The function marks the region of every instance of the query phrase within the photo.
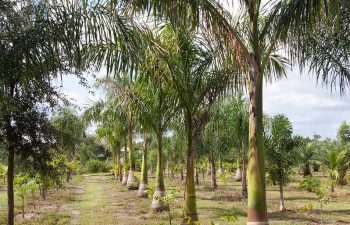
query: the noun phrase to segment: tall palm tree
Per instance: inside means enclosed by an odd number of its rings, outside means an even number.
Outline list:
[[[186,218],[190,218],[191,223],[198,220],[196,201],[194,177],[194,165],[199,138],[203,131],[203,129],[209,118],[210,109],[217,97],[237,75],[236,71],[230,67],[225,67],[224,59],[219,56],[215,50],[215,46],[211,45],[209,40],[198,34],[191,31],[184,26],[176,30],[176,28],[169,24],[161,30],[159,36],[154,37],[154,42],[157,47],[154,49],[166,64],[168,73],[165,73],[166,79],[170,81],[176,97],[183,112],[187,145],[187,156],[186,175],[185,198],[184,211]]]
[[[176,26],[185,21],[191,21],[192,27],[204,24],[214,35],[215,39],[221,41],[220,47],[224,46],[226,50],[232,52],[239,64],[245,78],[250,100],[250,117],[248,163],[248,179],[250,183],[248,193],[248,223],[267,224],[265,177],[263,130],[263,125],[262,121],[263,115],[262,95],[263,91],[263,76],[270,78],[284,73],[285,59],[279,57],[275,54],[279,48],[287,43],[294,47],[288,48],[293,54],[295,61],[303,66],[307,65],[302,62],[314,62],[312,69],[321,72],[323,82],[329,81],[334,85],[339,83],[342,91],[349,79],[347,66],[339,65],[339,61],[328,52],[327,57],[313,57],[328,51],[324,47],[320,48],[322,42],[315,41],[310,45],[305,46],[306,41],[316,32],[318,26],[323,19],[327,19],[326,25],[332,25],[330,21],[342,21],[341,12],[349,9],[349,1],[343,0],[334,2],[330,0],[313,2],[298,0],[291,1],[287,0],[270,1],[264,6],[261,1],[245,0],[240,1],[241,8],[244,13],[241,17],[246,25],[243,29],[237,25],[237,21],[233,20],[231,16],[217,1],[203,0],[194,0],[190,1],[184,0],[167,1],[161,0],[152,1],[136,0],[123,0],[120,5],[126,4],[132,12],[139,12],[135,8],[157,15],[157,19],[164,18],[171,21]],[[107,55],[107,61],[103,55],[98,62],[112,62],[111,57]],[[347,55],[343,54],[343,59],[348,59]],[[334,73],[340,68],[341,73]],[[328,26],[334,31],[333,27],[339,26]],[[329,47],[338,48],[334,45]],[[322,30],[327,32],[327,28]]]
[[[265,180],[265,163],[263,136],[263,107],[262,103],[263,83],[263,76],[270,78],[284,73],[284,65],[285,59],[277,60],[275,52],[288,41],[297,46],[289,48],[296,60],[301,66],[305,66],[308,61],[314,66],[310,68],[321,73],[322,81],[337,85],[339,77],[340,90],[344,90],[345,84],[349,82],[348,65],[339,64],[338,58],[334,58],[327,48],[321,48],[324,41],[315,41],[307,47],[304,41],[309,39],[312,34],[317,34],[317,29],[324,19],[331,22],[325,25],[333,25],[332,21],[342,21],[342,12],[350,9],[349,2],[345,0],[334,2],[329,0],[312,2],[299,0],[292,1],[286,0],[270,1],[263,6],[261,1],[245,0],[240,1],[244,13],[242,17],[245,21],[246,25],[243,30],[236,26],[230,15],[217,1],[201,0],[186,1],[182,0],[172,1],[138,1],[124,0],[124,2],[131,3],[139,9],[152,13],[159,12],[161,14],[153,13],[159,17],[164,17],[176,25],[185,20],[193,21],[192,25],[204,24],[214,33],[215,37],[221,40],[227,40],[228,46],[232,47],[243,67],[243,73],[245,77],[250,100],[250,117],[248,163],[248,179],[250,183],[248,193],[248,223],[261,224],[267,224]],[[348,58],[347,54],[342,54],[342,62]],[[340,48],[328,45],[331,49],[344,50]],[[324,32],[333,26],[322,27]],[[316,57],[320,55],[328,57]],[[330,34],[330,39],[334,40]]]
[[[158,146],[156,186],[155,196],[162,197],[165,190],[163,174],[164,167],[163,164],[163,135],[171,120],[170,120],[176,111],[176,99],[172,90],[170,87],[171,83],[166,82],[164,73],[165,64],[160,62],[155,54],[150,51],[145,60],[144,64],[139,72],[141,74],[131,79],[118,78],[114,79],[105,79],[100,82],[108,91],[116,103],[126,102],[133,112],[136,120],[140,122],[140,123],[146,131],[153,131],[156,135]],[[159,211],[166,210],[167,207],[161,203],[157,197],[154,197],[151,205],[152,209]],[[144,140],[147,141],[146,135]],[[144,190],[139,191],[144,193]]]
[[[99,100],[90,104],[85,110],[83,114],[83,120],[87,123],[97,122],[100,126],[99,135],[107,139],[107,143],[113,154],[114,154],[115,172],[116,179],[121,180],[123,175],[121,159],[121,144],[124,140],[125,148],[126,149],[127,141],[126,143],[128,129],[127,128],[127,122],[125,113],[116,106],[110,103],[107,96],[107,100]],[[124,163],[127,163],[127,158],[124,154]],[[123,152],[126,154],[127,152]]]

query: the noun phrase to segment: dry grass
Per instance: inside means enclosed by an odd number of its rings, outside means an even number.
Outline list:
[[[41,203],[35,211],[29,203],[27,207],[27,218],[21,220],[21,215],[16,216],[16,224],[42,224],[47,225],[56,224],[107,225],[111,224],[130,225],[144,224],[145,225],[168,224],[168,218],[166,213],[154,213],[150,211],[150,199],[138,198],[136,191],[129,191],[117,181],[108,174],[97,174],[93,175],[77,176],[72,184],[68,185],[64,190],[53,191],[49,192],[47,201]],[[279,203],[279,193],[276,187],[269,186],[267,189],[268,209],[270,224],[286,225],[291,224],[320,224],[321,220],[319,206],[314,195],[298,189],[298,182],[292,182],[285,190],[286,205],[288,210],[282,213],[278,211]],[[225,209],[235,206],[239,220],[236,224],[246,224],[246,200],[240,196],[240,184],[231,180],[225,185],[219,183],[219,187],[216,191],[209,189],[209,180],[204,180],[197,187],[197,206],[201,224],[209,224],[213,221],[222,225],[230,223],[219,221],[218,215]],[[324,224],[350,224],[350,190],[348,186],[337,190],[332,195],[334,200],[324,207]],[[175,201],[172,212],[174,219],[174,224],[180,224],[182,215],[182,209],[183,197],[181,193]],[[0,192],[0,219],[5,217],[6,209],[4,192]],[[166,180],[166,186],[168,190],[174,187],[183,187],[182,182],[177,178],[172,180]],[[309,203],[313,204],[313,209],[304,211],[301,208]],[[155,177],[150,177],[151,183]],[[17,208],[16,213],[20,213]]]

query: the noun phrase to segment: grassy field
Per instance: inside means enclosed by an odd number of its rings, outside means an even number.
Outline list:
[[[38,202],[36,209],[28,202],[26,209],[27,213],[24,219],[16,207],[16,224],[41,224],[45,225],[62,224],[73,224],[92,225],[96,224],[107,225],[111,224],[130,225],[136,225],[140,224],[151,225],[168,224],[166,213],[154,213],[149,210],[150,199],[138,198],[137,191],[127,191],[126,187],[122,185],[107,174],[94,174],[90,175],[76,176],[71,184],[66,185],[66,189],[58,190],[53,190],[48,193],[48,199],[43,202]],[[268,209],[270,224],[282,225],[295,224],[321,224],[321,212],[315,196],[299,189],[296,181],[286,187],[285,195],[287,211],[282,213],[278,211],[279,205],[279,193],[276,187],[268,186],[267,196],[268,200]],[[240,197],[240,184],[232,181],[224,185],[219,182],[219,188],[213,192],[208,186],[210,181],[204,180],[197,187],[197,202],[199,217],[202,224],[209,224],[213,221],[217,224],[233,224],[226,221],[219,221],[219,215],[226,209],[234,207],[239,220],[236,224],[246,224],[246,200]],[[332,195],[333,201],[324,206],[323,219],[323,224],[350,224],[350,190],[348,186],[343,188],[338,188]],[[180,224],[182,213],[183,193],[180,193],[172,208],[172,214],[174,218],[173,224]],[[6,196],[3,190],[0,194],[0,224],[4,224],[6,215]],[[170,180],[166,179],[166,186],[168,190],[176,186],[182,187],[181,181],[177,179]],[[305,209],[312,204],[312,209]]]

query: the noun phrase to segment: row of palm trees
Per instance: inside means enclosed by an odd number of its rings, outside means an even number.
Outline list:
[[[286,75],[286,66],[292,62],[303,68],[311,64],[310,70],[318,71],[317,77],[335,87],[339,85],[341,93],[346,89],[348,72],[344,60],[347,55],[346,50],[333,46],[325,46],[324,41],[321,37],[315,38],[319,32],[328,33],[327,37],[341,33],[347,33],[346,23],[348,16],[349,3],[345,1],[268,1],[265,5],[260,1],[247,0],[233,3],[240,6],[239,17],[232,16],[219,2],[202,0],[194,1],[126,1],[119,1],[118,6],[112,4],[112,8],[121,7],[123,15],[128,15],[133,19],[137,16],[146,15],[154,21],[153,31],[146,31],[147,40],[142,40],[144,51],[133,60],[132,55],[125,52],[124,56],[130,56],[131,64],[123,67],[124,72],[145,77],[138,72],[144,68],[144,59],[149,57],[150,52],[154,52],[157,61],[161,61],[151,75],[155,78],[162,77],[172,88],[176,97],[176,104],[182,111],[182,119],[185,125],[187,144],[187,169],[185,203],[185,214],[194,221],[198,219],[196,210],[193,168],[198,137],[209,118],[209,109],[217,97],[230,86],[234,88],[245,86],[249,99],[249,130],[248,163],[247,167],[248,179],[248,224],[267,224],[265,178],[265,160],[263,130],[263,79],[270,81]],[[114,59],[112,54],[98,56],[99,62],[106,62],[111,68],[117,68],[121,63],[119,59]],[[340,35],[337,40],[340,46],[344,46],[345,41]],[[288,58],[280,54],[281,49],[287,51]],[[331,52],[336,52],[339,57],[332,57]],[[154,61],[149,61],[147,65],[155,65]],[[107,0],[105,7],[111,6]],[[94,46],[100,50],[99,45]]]
[[[62,34],[69,34],[69,42],[62,41],[70,47],[68,57],[74,66],[80,71],[93,67],[97,70],[106,67],[108,74],[116,78],[101,80],[100,85],[107,88],[107,101],[99,104],[101,111],[92,112],[90,117],[110,123],[110,132],[115,133],[119,142],[128,140],[129,152],[129,180],[132,181],[135,170],[132,141],[132,132],[138,121],[146,133],[153,132],[157,135],[158,145],[157,189],[159,196],[164,190],[164,182],[162,176],[162,135],[166,130],[171,118],[176,117],[183,124],[186,135],[187,144],[185,215],[193,221],[198,220],[195,197],[194,174],[193,170],[199,138],[210,118],[210,110],[217,98],[221,96],[229,89],[240,90],[245,89],[249,98],[249,130],[247,167],[248,185],[248,224],[267,224],[265,177],[265,160],[263,130],[263,80],[272,81],[286,74],[286,66],[291,62],[303,68],[311,68],[323,82],[339,88],[343,94],[349,83],[347,38],[348,34],[349,4],[346,0],[333,1],[329,0],[319,1],[290,0],[268,1],[264,4],[259,0],[251,0],[233,1],[232,4],[239,6],[238,16],[233,15],[217,0],[126,0],[114,1],[106,0],[101,2],[79,1],[43,1],[51,17],[65,24],[56,24]],[[282,49],[286,51],[288,58],[280,54]],[[324,33],[323,37],[316,37],[320,33]],[[109,112],[107,117],[99,116]]]

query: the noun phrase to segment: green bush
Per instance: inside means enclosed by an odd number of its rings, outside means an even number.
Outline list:
[[[300,187],[303,189],[307,190],[309,192],[315,192],[316,189],[320,186],[321,182],[319,178],[314,177],[310,176],[305,176],[300,182]]]
[[[87,161],[87,171],[90,173],[107,172],[109,172],[112,168],[109,162],[107,161],[102,161],[95,159],[89,159],[91,160]]]

